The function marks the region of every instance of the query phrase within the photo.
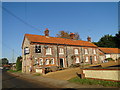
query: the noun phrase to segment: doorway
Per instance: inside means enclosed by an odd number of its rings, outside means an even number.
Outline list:
[[[92,64],[92,56],[90,56],[90,64]]]
[[[64,67],[64,63],[63,58],[60,58],[60,67],[63,68]]]

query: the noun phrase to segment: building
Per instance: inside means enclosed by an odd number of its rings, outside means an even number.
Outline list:
[[[45,35],[43,36],[41,35],[25,34],[24,39],[22,45],[22,55],[23,59],[22,64],[22,72],[30,73],[31,72],[43,72],[42,68],[45,67],[55,66],[59,66],[65,68],[69,67],[72,64],[78,63],[80,64],[85,63],[83,64],[88,64],[99,63],[99,54],[98,50],[99,50],[97,46],[92,43],[91,42],[91,38],[89,37],[86,39],[89,41],[76,40],[74,39],[75,35],[74,33],[71,33],[70,36],[71,39],[60,38],[56,37],[50,37],[49,34],[49,30],[47,29],[44,31]]]
[[[100,56],[104,58],[104,59],[109,58],[113,58],[111,59],[117,60],[120,56],[120,49],[116,48],[105,48],[99,47],[100,52],[103,53],[105,53]]]

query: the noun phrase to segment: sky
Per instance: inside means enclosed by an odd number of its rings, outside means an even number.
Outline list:
[[[23,38],[24,38],[24,34],[28,33],[31,34],[44,35],[44,31],[47,27],[50,31],[50,36],[54,37],[62,30],[69,32],[78,32],[82,40],[86,41],[88,36],[92,37],[92,41],[96,42],[103,36],[107,34],[114,35],[117,33],[118,29],[118,3],[116,2],[15,2],[3,2],[2,5],[3,9],[2,10],[2,57],[4,57],[8,58],[9,62],[16,62],[16,57],[22,55],[22,47],[21,49]]]

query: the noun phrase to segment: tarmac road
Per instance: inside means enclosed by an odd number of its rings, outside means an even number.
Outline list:
[[[2,86],[3,90],[5,88],[50,88],[50,86],[48,86],[45,84],[43,85],[42,83],[38,83],[35,81],[33,81],[21,78],[19,76],[15,76],[8,73],[4,71],[2,73]]]

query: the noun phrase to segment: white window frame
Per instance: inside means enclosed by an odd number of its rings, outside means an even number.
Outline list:
[[[94,48],[93,50],[93,54],[96,54],[96,50]]]
[[[49,59],[45,59],[45,65],[49,65]]]
[[[75,54],[79,54],[79,50],[78,49],[74,49],[74,52]]]
[[[86,48],[85,50],[85,54],[88,54],[88,50]]]
[[[89,62],[89,59],[87,55],[85,58],[85,62]]]
[[[51,48],[47,48],[46,51],[46,55],[52,55],[52,49]],[[48,50],[48,51],[47,52],[47,50]]]
[[[80,57],[76,57],[76,63],[80,63],[79,58]]]
[[[59,54],[64,54],[64,49],[63,48],[59,48],[60,52],[59,50]]]
[[[97,61],[97,56],[94,56],[94,61]]]
[[[53,61],[53,63],[49,63],[51,64],[55,64],[54,63],[54,58],[51,58],[50,57],[50,61],[52,59]]]
[[[43,65],[43,59],[41,57],[39,60],[39,65]],[[41,64],[41,62],[42,62],[42,63]]]

